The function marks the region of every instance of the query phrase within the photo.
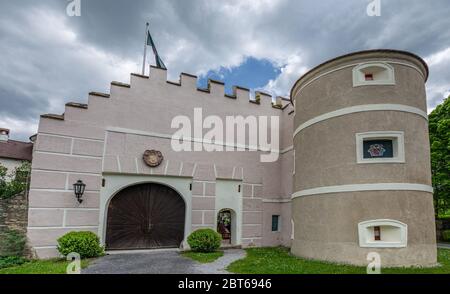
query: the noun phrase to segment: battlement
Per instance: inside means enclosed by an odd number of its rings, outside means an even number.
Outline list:
[[[232,86],[232,93],[225,93],[225,82],[212,79],[208,79],[206,88],[202,88],[198,87],[198,76],[187,73],[181,73],[178,81],[171,81],[167,79],[167,70],[161,69],[150,65],[150,76],[133,73],[130,74],[130,83],[126,83],[117,81],[111,81],[110,93],[94,92],[96,91],[89,92],[87,104],[76,102],[70,102],[66,104],[66,112],[60,115],[56,114],[45,114],[40,117],[44,118],[58,120],[64,120],[66,116],[65,113],[72,113],[76,109],[83,110],[87,110],[92,99],[113,99],[121,91],[127,91],[132,89],[140,89],[139,80],[146,80],[159,86],[166,87],[176,86],[190,91],[194,90],[202,94],[208,94],[214,96],[221,96],[225,98],[224,103],[230,103],[226,100],[251,103],[249,104],[260,105],[264,109],[274,109],[283,111],[290,107],[290,99],[285,97],[278,96],[274,97],[270,94],[262,91],[255,91],[253,99],[250,89],[237,85]]]
[[[202,88],[198,87],[198,76],[183,72],[181,73],[178,81],[173,81],[167,80],[167,70],[158,68],[150,65],[150,74],[149,76],[133,73],[131,75],[132,77],[152,80],[162,82],[164,81],[166,84],[181,87],[190,88],[202,93],[213,94],[218,94],[224,97],[237,100],[242,99],[245,101],[259,105],[266,104],[276,109],[283,110],[284,106],[290,101],[288,98],[278,96],[274,98],[271,94],[260,91],[255,91],[255,99],[252,98],[250,89],[237,85],[232,86],[232,94],[225,93],[225,83],[214,79],[208,79],[206,87]],[[260,103],[262,102],[261,98],[263,98],[264,103]]]

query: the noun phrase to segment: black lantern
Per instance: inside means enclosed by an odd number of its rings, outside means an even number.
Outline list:
[[[75,195],[77,199],[80,204],[84,201],[81,199],[83,195],[85,190],[86,184],[85,184],[80,180],[77,181],[77,182],[73,184],[74,190]]]

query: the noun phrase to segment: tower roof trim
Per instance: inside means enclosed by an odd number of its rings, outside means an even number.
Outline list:
[[[427,81],[429,74],[429,69],[427,63],[419,56],[413,53],[406,51],[390,49],[376,49],[372,50],[366,50],[354,52],[337,57],[326,61],[316,66],[304,74],[296,81],[291,90],[290,97],[291,103],[293,103],[293,97],[295,93],[301,84],[309,79],[321,70],[335,66],[341,62],[344,62],[358,56],[369,58],[380,58],[384,57],[391,58],[401,58],[401,56],[408,58],[408,56],[410,61],[416,61],[417,65],[420,67],[423,72],[425,78],[425,82]]]

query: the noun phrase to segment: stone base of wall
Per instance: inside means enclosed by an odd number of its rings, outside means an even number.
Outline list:
[[[26,233],[28,213],[28,200],[27,193],[23,193],[19,194],[12,198],[6,199],[0,199],[0,229],[6,228],[19,231],[25,234]]]
[[[9,229],[18,231],[26,235],[27,230],[28,214],[28,196],[27,192],[22,192],[24,193],[19,194],[14,197],[7,199],[0,199],[0,231]],[[29,256],[29,250],[27,249],[25,253]]]

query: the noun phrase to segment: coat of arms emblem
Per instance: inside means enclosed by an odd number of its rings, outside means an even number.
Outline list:
[[[146,164],[151,167],[156,167],[160,165],[164,158],[161,152],[156,150],[146,150],[143,156],[143,159]]]
[[[382,144],[374,144],[369,146],[371,147],[368,150],[368,151],[372,158],[373,157],[383,157],[383,156],[386,151],[386,150]]]

